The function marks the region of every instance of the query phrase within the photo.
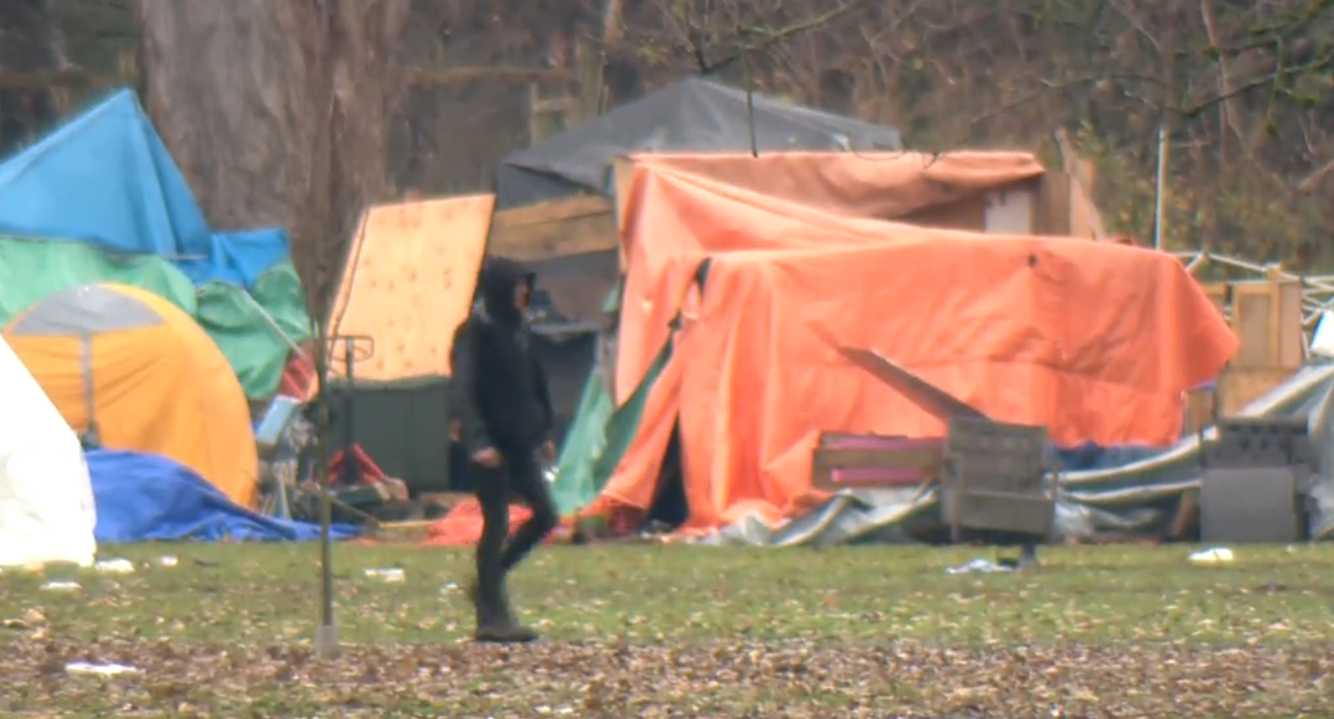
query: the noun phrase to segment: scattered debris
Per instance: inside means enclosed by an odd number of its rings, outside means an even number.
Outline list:
[[[65,591],[70,591],[80,589],[81,585],[75,581],[65,580],[53,580],[43,585],[42,589],[46,590]]]
[[[946,573],[951,574],[982,573],[1010,572],[1013,571],[1013,567],[1009,567],[984,558],[977,558],[957,567],[947,568]]]
[[[380,579],[382,581],[390,583],[399,583],[405,581],[405,571],[401,568],[380,568],[378,569],[366,569],[364,573],[367,577]]]
[[[128,674],[136,674],[140,671],[133,667],[113,663],[103,664],[96,664],[85,662],[70,662],[65,667],[66,672],[70,674],[96,675],[103,676],[114,676]]]
[[[95,564],[95,570],[105,573],[122,574],[132,573],[136,570],[134,564],[128,560],[124,559],[109,559],[100,561]]]
[[[158,562],[160,566],[167,567],[176,567],[179,562],[178,557],[169,555],[167,556],[160,557]]]
[[[1198,565],[1231,563],[1234,559],[1233,552],[1227,548],[1211,548],[1196,552],[1190,555],[1189,560],[1193,563]]]

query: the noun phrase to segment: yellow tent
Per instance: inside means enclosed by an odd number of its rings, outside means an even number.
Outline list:
[[[72,428],[81,435],[92,431],[101,447],[166,455],[197,472],[238,504],[252,509],[256,504],[258,464],[247,400],[232,368],[211,339],[188,315],[158,295],[132,287],[105,284],[79,287],[51,295],[26,310],[4,330],[3,336]]]

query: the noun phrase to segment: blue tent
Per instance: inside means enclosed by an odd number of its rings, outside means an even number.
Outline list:
[[[117,92],[0,166],[0,234],[78,240],[93,243],[118,252],[151,254],[173,261],[198,284],[216,279],[250,288],[261,273],[289,257],[289,240],[279,228],[233,233],[212,233],[184,177],[133,92],[127,89]]]

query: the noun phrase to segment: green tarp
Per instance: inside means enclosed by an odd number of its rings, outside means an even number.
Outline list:
[[[672,348],[669,342],[658,353],[645,376],[624,404],[616,408],[599,367],[593,369],[585,384],[575,419],[565,438],[557,465],[552,489],[554,498],[562,515],[569,515],[585,507],[599,495],[634,439],[650,392],[670,358]]]
[[[289,261],[274,267],[259,278],[251,292],[233,284],[211,282],[198,287],[167,260],[154,256],[117,254],[90,244],[68,241],[34,240],[0,236],[0,325],[6,325],[21,312],[48,295],[77,286],[107,282],[139,287],[164,297],[195,318],[229,360],[250,399],[267,399],[277,388],[291,348],[283,335],[297,343],[309,338],[311,325],[300,280]]]

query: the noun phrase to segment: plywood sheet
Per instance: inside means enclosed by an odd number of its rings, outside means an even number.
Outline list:
[[[374,339],[374,356],[357,359],[355,373],[359,380],[394,381],[414,378],[449,376],[453,332],[469,313],[495,201],[491,193],[467,196],[375,206],[364,212],[360,230],[350,251],[327,324],[330,335],[363,335]],[[342,375],[341,351],[331,353],[331,371]]]

